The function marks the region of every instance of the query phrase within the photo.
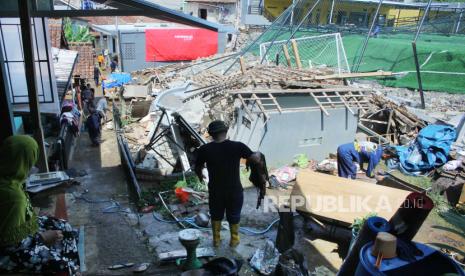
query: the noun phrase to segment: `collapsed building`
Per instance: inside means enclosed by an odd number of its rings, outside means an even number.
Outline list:
[[[133,82],[120,88],[122,126],[121,133],[128,145],[134,163],[135,175],[140,179],[189,172],[195,161],[195,149],[207,141],[206,127],[211,120],[218,119],[226,121],[230,128],[228,135],[231,139],[247,143],[251,149],[263,152],[267,157],[267,162],[270,167],[277,167],[291,163],[296,155],[303,154],[317,160],[323,160],[336,149],[338,145],[352,141],[359,129],[359,119],[373,109],[370,100],[372,89],[355,85],[350,85],[343,79],[367,74],[336,74],[329,68],[300,69],[271,65],[246,66],[234,73],[227,75],[208,69],[212,62],[226,58],[228,54],[187,64],[174,64],[162,67],[148,69],[131,73]],[[368,133],[386,139],[366,126]],[[386,75],[386,72],[374,72],[369,76]]]

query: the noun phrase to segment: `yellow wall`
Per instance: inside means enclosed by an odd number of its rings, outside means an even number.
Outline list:
[[[386,23],[390,20],[398,21],[395,26],[413,24],[415,23],[414,19],[422,16],[422,12],[417,8],[402,7],[386,5],[383,5],[380,11],[380,15],[384,15],[386,19]],[[362,3],[340,2],[335,5],[333,16],[333,23],[336,23],[337,17],[337,11],[345,11],[347,16],[354,12],[361,13],[368,12],[368,20],[370,23],[375,12],[377,5],[376,3]],[[265,9],[267,14],[275,18],[281,14],[292,2],[292,0],[265,0],[264,3]],[[317,6],[312,14],[311,23],[316,24],[318,13],[319,15],[319,24],[323,25],[329,23],[327,19],[331,8],[331,1],[324,1]],[[449,12],[439,12],[433,11],[429,14],[429,18],[433,19],[437,16],[444,16]],[[313,5],[315,1],[308,1],[305,5],[305,9],[310,9]]]
[[[278,17],[284,10],[292,4],[292,0],[265,0],[264,3],[264,5],[266,12],[274,18]]]

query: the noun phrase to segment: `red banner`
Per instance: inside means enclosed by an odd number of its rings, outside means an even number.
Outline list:
[[[186,29],[148,29],[145,31],[146,45],[146,61],[150,62],[159,61],[173,61],[194,60],[200,57],[205,57],[213,55],[217,53],[218,45],[218,33],[210,30],[197,28],[188,28]]]

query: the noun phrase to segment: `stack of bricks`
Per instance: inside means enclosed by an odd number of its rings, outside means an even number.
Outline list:
[[[93,68],[96,61],[94,57],[94,51],[93,44],[90,42],[82,43],[84,42],[71,42],[68,49],[73,50],[78,52],[78,60],[75,68],[74,75],[80,75],[81,78],[86,78],[89,80],[93,80]]]
[[[62,26],[62,19],[55,19],[49,18],[48,21],[50,37],[51,45],[53,47],[60,48],[61,44]]]

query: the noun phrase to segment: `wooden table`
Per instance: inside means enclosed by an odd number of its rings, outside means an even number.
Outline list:
[[[372,212],[388,220],[391,218],[404,201],[406,197],[411,192],[403,190],[340,177],[331,175],[314,172],[307,170],[303,170],[298,174],[296,184],[292,191],[290,201],[291,207],[298,211],[307,213],[318,218],[328,221],[333,221],[343,226],[348,226],[353,223],[354,219],[363,217]]]

